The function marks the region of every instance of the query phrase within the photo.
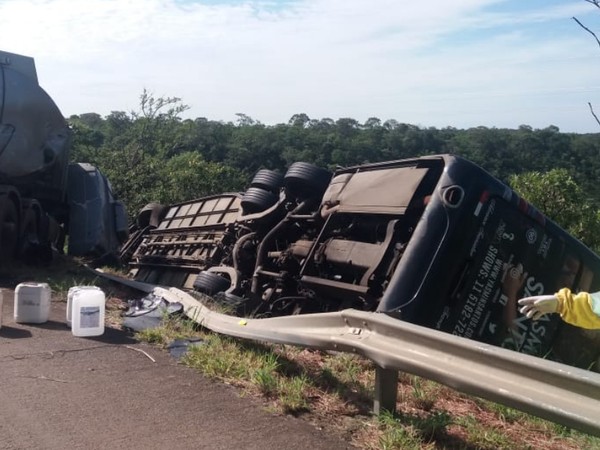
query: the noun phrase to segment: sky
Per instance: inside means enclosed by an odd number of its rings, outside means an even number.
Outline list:
[[[0,0],[0,50],[34,57],[41,86],[49,93],[65,116],[93,112],[104,116],[113,111],[138,111],[140,96],[145,88],[157,97],[179,97],[189,108],[182,117],[236,122],[238,112],[267,125],[286,123],[294,114],[305,113],[312,119],[351,117],[362,123],[372,117],[425,127],[478,127],[517,128],[522,124],[538,129],[556,125],[562,132],[600,132],[600,127],[590,113],[589,101],[600,116],[600,45],[571,18],[575,16],[600,37],[600,9],[583,0],[89,0]]]

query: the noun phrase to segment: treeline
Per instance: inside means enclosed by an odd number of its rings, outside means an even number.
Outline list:
[[[117,195],[124,200],[132,214],[149,201],[172,203],[214,193],[242,189],[257,170],[267,168],[284,172],[293,161],[305,161],[329,168],[433,154],[448,153],[460,155],[480,165],[505,182],[509,182],[511,176],[534,172],[545,173],[557,168],[577,183],[589,205],[600,204],[600,133],[586,134],[563,133],[555,126],[537,130],[523,124],[517,130],[480,127],[467,129],[445,128],[425,128],[392,120],[369,119],[363,123],[350,118],[332,119],[311,119],[305,114],[295,114],[287,123],[267,126],[239,113],[236,123],[215,121],[202,118],[181,120],[180,115],[186,108],[177,98],[155,98],[144,92],[139,113],[114,112],[105,117],[92,113],[70,116],[69,121],[73,131],[72,160],[95,164],[108,176]]]

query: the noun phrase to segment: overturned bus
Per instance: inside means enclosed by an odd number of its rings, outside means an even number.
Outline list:
[[[233,309],[237,314],[278,315],[330,311],[352,308],[382,313],[420,325],[538,356],[548,356],[573,365],[589,367],[597,360],[599,345],[579,345],[575,355],[573,343],[598,339],[598,334],[577,329],[561,322],[555,315],[532,322],[519,313],[516,302],[519,297],[555,292],[562,287],[578,290],[600,290],[600,258],[517,195],[510,188],[473,163],[453,155],[439,155],[344,168],[333,173],[304,162],[293,163],[285,174],[260,169],[244,193],[226,193],[168,206],[150,204],[142,210],[122,254],[136,280],[200,291]]]

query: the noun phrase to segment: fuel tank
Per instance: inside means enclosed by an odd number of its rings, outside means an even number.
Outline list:
[[[10,184],[16,186],[23,195],[36,198],[60,201],[64,195],[69,154],[69,129],[63,116],[51,98],[39,85],[34,60],[29,57],[0,51],[0,184]]]

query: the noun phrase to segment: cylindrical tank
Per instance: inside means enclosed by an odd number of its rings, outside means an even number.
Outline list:
[[[23,194],[37,198],[46,196],[49,200],[61,200],[66,187],[69,141],[69,129],[62,114],[54,102],[43,89],[39,86],[34,62],[32,58],[0,51],[0,183],[16,185]],[[26,191],[33,188],[35,180],[37,184],[36,193]]]

